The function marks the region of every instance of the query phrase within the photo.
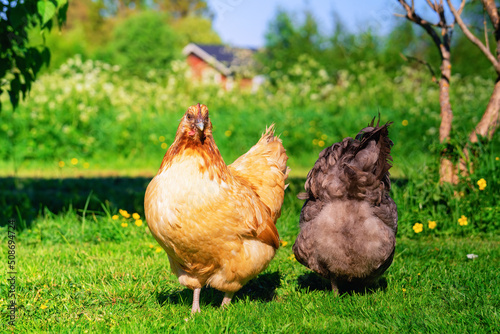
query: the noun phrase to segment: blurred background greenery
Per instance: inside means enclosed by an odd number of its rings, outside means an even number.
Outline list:
[[[394,166],[391,171],[396,180],[393,194],[400,208],[401,232],[411,237],[414,223],[437,220],[443,223],[428,233],[465,233],[456,220],[465,214],[470,220],[469,230],[479,233],[496,231],[500,224],[498,176],[500,142],[497,135],[490,141],[481,141],[474,146],[475,171],[456,186],[440,184],[438,170],[441,148],[438,136],[440,122],[439,91],[435,76],[439,73],[440,58],[431,41],[422,29],[399,17],[390,33],[381,35],[369,28],[352,33],[335,15],[335,30],[331,33],[322,32],[312,12],[293,12],[279,8],[267,27],[266,46],[256,53],[256,72],[267,79],[258,89],[226,90],[217,83],[192,80],[182,49],[189,43],[220,44],[221,39],[212,27],[213,13],[204,0],[173,1],[73,0],[69,2],[65,25],[48,33],[37,27],[27,30],[31,47],[46,45],[51,51],[50,65],[42,69],[28,96],[13,110],[6,94],[1,95],[2,105],[0,116],[0,175],[14,178],[3,178],[1,202],[3,215],[29,221],[47,207],[59,210],[70,205],[82,208],[88,197],[79,193],[81,182],[64,188],[61,196],[40,195],[39,187],[57,188],[57,183],[70,177],[151,177],[155,173],[168,146],[173,142],[178,121],[188,107],[199,102],[208,105],[214,127],[214,137],[226,162],[230,163],[254,144],[267,125],[275,122],[288,154],[293,177],[304,178],[322,149],[347,137],[352,137],[374,117],[380,113],[382,123],[391,121],[390,135],[395,144],[393,150]],[[456,29],[453,39],[451,99],[455,113],[451,145],[458,152],[481,117],[491,95],[496,75],[488,60]],[[465,18],[475,26],[482,27],[484,17],[481,7],[473,2],[464,12]],[[104,191],[90,203],[97,210],[108,199]],[[142,212],[142,203],[133,196],[128,210]],[[38,183],[33,177],[56,178],[56,183]],[[110,205],[115,211],[128,201],[111,201]],[[480,191],[475,183],[483,177],[488,186]],[[94,188],[107,189],[109,180]]]

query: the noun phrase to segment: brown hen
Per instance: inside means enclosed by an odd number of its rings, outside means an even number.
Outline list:
[[[288,175],[287,156],[280,139],[273,135],[273,125],[267,129],[255,146],[228,167],[223,160],[212,135],[212,126],[206,105],[198,104],[190,107],[180,121],[174,142],[165,154],[160,169],[147,188],[145,196],[145,215],[152,234],[168,255],[171,269],[182,285],[194,290],[192,312],[200,312],[199,299],[201,287],[208,285],[225,293],[222,305],[228,304],[236,291],[266,268],[274,256],[279,244],[279,236],[275,224],[280,215],[284,197],[285,181]]]
[[[306,193],[302,193],[297,196],[305,200],[300,217],[300,232],[293,247],[296,259],[302,264],[331,281],[332,288],[336,293],[340,287],[366,286],[382,275],[392,262],[395,248],[395,238],[397,231],[397,212],[396,205],[389,195],[391,185],[388,171],[391,167],[390,149],[393,144],[388,137],[388,128],[390,123],[381,126],[373,120],[369,126],[361,130],[355,139],[348,138],[325,149],[319,154],[319,158],[308,175],[305,185]]]

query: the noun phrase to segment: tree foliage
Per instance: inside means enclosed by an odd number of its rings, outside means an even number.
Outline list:
[[[193,16],[189,16],[184,18],[178,19],[172,22],[172,26],[178,34],[183,44],[185,45],[192,42],[194,43],[207,44],[220,44],[222,43],[221,39],[218,34],[214,31],[212,27],[212,22],[208,18]]]
[[[299,16],[295,13],[279,10],[274,18],[269,24],[266,34],[266,43],[265,48],[259,55],[259,59],[270,72],[275,71],[284,75],[289,68],[298,62],[302,55],[307,55],[319,63],[331,74],[347,69],[355,73],[361,72],[359,64],[363,62],[372,62],[376,65],[386,69],[391,72],[397,71],[405,62],[401,56],[399,45],[406,47],[410,45],[409,40],[418,38],[411,29],[403,34],[393,33],[388,36],[380,36],[367,25],[367,29],[356,33],[350,32],[337,14],[333,14],[334,28],[332,34],[326,34],[321,30],[317,20],[312,13],[306,11]]]
[[[144,11],[128,18],[119,23],[115,28],[112,39],[102,58],[110,63],[120,65],[126,72],[141,76],[145,76],[150,69],[163,69],[167,68],[169,63],[179,55],[180,47],[178,34],[167,24],[168,20],[168,15],[157,11]]]
[[[68,21],[61,34],[51,34],[47,39],[47,44],[56,55],[52,62],[54,69],[76,54],[80,54],[84,60],[88,59],[99,60],[122,66],[126,74],[144,75],[151,69],[165,69],[170,61],[181,55],[182,47],[191,42],[206,44],[218,44],[222,43],[217,33],[213,30],[205,1],[166,1],[101,0],[72,0],[69,5],[67,14]]]
[[[153,0],[159,7],[161,9],[169,13],[174,19],[185,18],[191,16],[206,17],[211,18],[212,14],[210,11],[206,1],[204,0]]]
[[[266,35],[266,45],[265,49],[259,56],[260,60],[270,73],[274,71],[279,73],[284,72],[293,67],[299,60],[302,55],[306,54],[312,58],[317,59],[322,56],[321,47],[323,37],[319,32],[317,23],[311,12],[305,12],[305,18],[301,24],[297,24],[298,19],[293,15],[283,10],[279,10],[275,18],[269,25]]]
[[[211,17],[211,13],[205,0],[95,0],[94,3],[101,8],[101,15],[110,17],[115,16],[121,16],[127,13],[128,11],[133,10],[158,9],[163,12],[167,12],[175,19],[191,16],[200,16]]]
[[[17,0],[0,0],[0,95],[7,89],[12,104],[14,108],[18,105],[20,98],[26,96],[30,90],[32,84],[43,65],[47,65],[50,61],[50,50],[43,45],[33,47],[29,42],[29,33],[31,29],[38,28],[43,32],[51,30],[55,17],[59,26],[66,20],[67,0],[41,0],[37,1]]]

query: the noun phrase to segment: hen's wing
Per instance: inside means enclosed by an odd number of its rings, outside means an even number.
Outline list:
[[[388,137],[388,128],[391,122],[382,126],[374,125],[373,120],[369,127],[362,129],[355,139],[348,138],[325,149],[320,153],[318,159],[308,175],[305,185],[306,193],[299,194],[299,199],[313,199],[328,200],[345,197],[352,199],[367,200],[377,205],[382,201],[384,191],[390,190],[390,184],[388,171],[391,167],[390,149],[393,144]]]
[[[274,125],[271,125],[262,136],[260,140],[246,153],[241,156],[228,167],[232,175],[239,179],[243,184],[247,184],[259,197],[262,202],[271,210],[272,219],[274,223],[259,227],[259,238],[270,245],[279,246],[279,237],[275,224],[280,215],[284,196],[285,185],[285,181],[288,177],[289,169],[286,165],[287,157],[285,150],[280,139],[274,135]]]
[[[277,136],[274,136],[274,125],[271,125],[262,136],[260,140],[246,153],[241,156],[228,167],[233,175],[237,176],[249,182],[254,190],[265,204],[270,208],[273,213],[278,213],[282,205],[285,186],[285,181],[288,177],[289,169],[285,164],[288,159],[281,141]]]

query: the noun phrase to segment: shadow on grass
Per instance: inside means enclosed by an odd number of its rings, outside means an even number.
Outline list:
[[[143,204],[145,191],[152,177],[103,177],[81,178],[56,178],[52,179],[36,178],[26,178],[0,177],[0,226],[6,226],[9,218],[15,218],[18,222],[18,227],[22,229],[27,228],[36,217],[46,209],[55,214],[71,209],[80,214],[86,208],[87,212],[103,212],[103,206],[108,207],[115,213],[120,209],[124,209],[130,212],[136,212],[143,216],[144,212]],[[289,178],[290,191],[299,192],[303,185],[305,178]]]
[[[240,290],[235,295],[232,301],[232,303],[247,299],[251,301],[269,302],[272,301],[276,294],[276,290],[281,284],[280,276],[278,272],[268,273],[260,275],[249,282]],[[157,293],[156,299],[160,305],[164,305],[165,303],[174,304],[191,305],[193,300],[193,291],[187,288],[180,291],[165,291]],[[202,308],[206,306],[218,307],[221,305],[224,293],[210,287],[203,287],[200,296],[200,307]]]
[[[22,228],[29,226],[39,213],[46,209],[56,214],[71,208],[78,213],[84,210],[88,200],[87,211],[94,211],[103,212],[103,205],[116,211],[120,208],[143,215],[143,204],[145,191],[151,178],[145,177],[110,177],[76,178],[47,179],[39,178],[21,178],[5,177],[0,179],[0,207],[2,207],[0,226],[4,226],[9,218],[14,218],[18,220],[18,226]]]
[[[346,294],[350,295],[355,294],[360,294],[362,295],[375,293],[379,291],[385,291],[387,288],[387,281],[385,277],[382,277],[373,283],[367,286],[359,284],[349,284],[339,285],[339,294],[341,295]],[[302,289],[310,291],[331,291],[331,285],[330,281],[316,274],[311,272],[302,275],[298,277],[298,286],[302,291]]]

